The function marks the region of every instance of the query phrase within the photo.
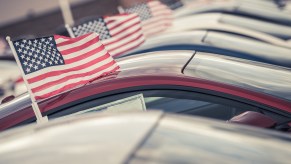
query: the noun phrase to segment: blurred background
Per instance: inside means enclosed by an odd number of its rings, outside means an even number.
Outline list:
[[[5,39],[6,36],[10,36],[14,40],[23,38],[49,36],[47,35],[59,34],[68,36],[67,31],[64,26],[65,22],[63,18],[59,0],[0,0],[0,75],[0,100],[5,97],[11,95],[18,95],[26,91],[19,69],[16,64]],[[197,14],[200,12],[201,6],[211,7],[210,2],[236,2],[233,8],[229,8],[224,4],[225,9],[222,10],[222,14],[233,14],[227,15],[216,20],[220,12],[214,13],[214,16],[205,18],[202,14],[201,20],[197,15],[197,21],[193,17],[193,27],[203,23],[207,25],[213,23],[211,17],[216,23],[214,28],[221,24],[224,28],[224,23],[233,27],[239,27],[239,29],[254,30],[255,33],[257,29],[261,34],[268,33],[267,38],[271,37],[276,42],[287,42],[291,42],[290,38],[291,34],[289,16],[287,24],[282,24],[278,23],[280,16],[289,14],[291,5],[281,8],[279,4],[280,0],[194,0],[183,0],[184,4],[189,3],[188,8],[184,6],[185,11],[189,11],[192,7],[196,9]],[[67,0],[69,1],[73,19],[77,22],[83,18],[90,16],[113,15],[118,13],[117,7],[120,5],[125,8],[147,0]],[[172,29],[167,32],[175,32],[177,30],[187,31],[187,29],[180,29],[180,22],[178,18]],[[286,57],[285,52],[289,54],[291,48],[278,51],[278,47],[275,47],[274,54],[279,52]],[[235,6],[242,4],[239,20],[234,11],[239,11],[239,7]],[[260,55],[265,52],[266,45],[261,52],[257,46],[254,50],[260,51]],[[185,19],[183,26],[188,27],[189,22]],[[212,9],[210,8],[208,13],[211,15]],[[225,33],[232,34],[233,30]],[[273,22],[265,18],[272,18]],[[242,39],[238,35],[236,40]],[[236,48],[242,46],[239,41],[240,46],[233,46]],[[174,0],[162,0],[165,2]],[[260,7],[265,8],[264,10],[260,10]],[[282,33],[282,38],[275,38],[281,36]],[[252,49],[248,47],[243,49]],[[192,13],[194,17],[196,13]],[[288,19],[284,17],[282,20]],[[223,23],[220,19],[224,19]],[[190,26],[188,30],[192,30]],[[12,91],[20,91],[15,93]],[[271,46],[267,45],[268,49]],[[266,57],[269,58],[269,53]],[[196,3],[191,4],[192,1]],[[257,17],[261,19],[256,20]],[[247,19],[254,19],[250,21]],[[265,6],[260,5],[265,4]]]
[[[54,34],[55,30],[61,27],[64,23],[58,0],[20,0],[0,0],[0,36],[5,36],[9,35],[13,38],[22,35],[26,35],[33,34],[39,36]],[[79,19],[86,16],[95,15],[108,15],[112,14],[117,13],[117,8],[118,0],[70,0],[71,7],[73,14],[74,19]]]

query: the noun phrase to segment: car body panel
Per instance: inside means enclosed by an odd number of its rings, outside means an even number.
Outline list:
[[[192,60],[188,63],[183,72],[186,75],[190,76],[228,84],[238,86],[242,88],[248,88],[251,90],[259,90],[264,93],[274,95],[291,102],[291,85],[291,69],[280,69],[280,67],[275,67],[271,65],[235,58],[218,56],[213,54],[197,52]]]
[[[237,127],[237,129],[232,124],[227,127],[220,126],[223,124],[219,122],[214,122],[209,126],[210,121],[207,124],[206,120],[195,118],[198,122],[192,122],[188,118],[178,116],[185,121],[177,119],[177,116],[170,115],[166,115],[161,121],[153,133],[132,156],[132,163],[171,163],[175,161],[174,163],[201,163],[202,160],[205,163],[281,163],[286,163],[286,158],[290,158],[290,152],[289,148],[290,140],[288,135],[282,138],[287,145],[274,143],[273,137],[267,135],[262,131],[255,131],[255,129],[250,130],[243,127]],[[281,152],[278,154],[274,154],[274,152]],[[171,132],[171,130],[175,130],[176,132]],[[219,129],[222,131],[217,131]]]
[[[287,26],[280,25],[248,18],[219,13],[211,13],[209,14],[199,14],[180,18],[173,21],[173,25],[165,32],[174,32],[190,30],[203,30],[201,29],[207,30],[207,29],[223,31],[228,31],[232,33],[239,33],[248,36],[252,36],[271,43],[275,44],[279,44],[289,46],[281,40],[275,38],[278,37],[284,40],[287,40],[291,38],[291,29]],[[271,38],[270,35],[276,36]]]
[[[290,43],[287,41],[281,39],[265,33],[248,29],[231,25],[227,24],[217,23],[210,23],[206,22],[206,23],[191,25],[192,26],[187,25],[179,26],[180,27],[176,28],[175,24],[164,33],[177,33],[185,31],[203,30],[214,31],[222,32],[226,33],[239,35],[244,36],[255,39],[259,41],[260,41],[272,44],[278,46],[287,48],[291,48]]]
[[[190,25],[186,24],[185,24],[183,20],[182,21],[176,20],[178,21],[174,21],[173,26],[167,29],[164,33],[175,33],[185,31],[207,30],[210,31],[220,31],[226,33],[235,34],[245,36],[256,39],[256,40],[272,44],[278,46],[282,47],[291,48],[290,44],[289,44],[284,40],[265,33],[245,28],[236,26],[235,25],[225,24],[215,21],[211,22],[210,20],[208,23],[207,19],[208,15],[205,20],[203,20],[199,21],[201,19],[199,15],[197,16],[193,16],[189,22],[196,21],[196,17],[200,23],[195,23]],[[182,26],[179,24],[183,24]]]
[[[182,70],[193,55],[193,51],[172,51],[168,52],[164,51],[160,52],[149,53],[137,56],[132,56],[119,59],[118,63],[121,67],[121,71],[102,78],[100,78],[79,88],[74,89],[48,99],[39,102],[41,112],[47,114],[87,101],[94,98],[94,95],[107,96],[116,94],[125,91],[122,89],[128,89],[128,91],[135,91],[137,87],[144,87],[153,88],[153,86],[157,86],[163,89],[170,87],[183,87],[181,86],[216,92],[221,96],[224,94],[234,97],[236,96],[249,101],[259,103],[272,108],[281,109],[277,111],[287,114],[291,113],[291,102],[266,94],[260,93],[256,91],[248,90],[227,84],[215,82],[204,79],[192,77],[183,74]],[[29,119],[33,120],[34,116],[33,111],[30,107],[30,97],[25,95],[0,106],[0,113],[4,118],[0,119],[0,129],[5,129]],[[178,53],[182,56],[176,55],[170,55]],[[22,104],[22,106],[16,105],[17,104]],[[285,69],[279,67],[277,69]]]
[[[206,52],[241,58],[273,64],[287,67],[291,67],[291,49],[279,47],[245,37],[232,34],[228,34],[219,32],[205,31],[189,31],[185,32],[165,34],[155,37],[149,39],[142,45],[136,49],[129,52],[123,56],[135,55],[141,53],[157,51],[176,50],[194,50],[202,52]]]
[[[226,14],[223,14],[219,21],[220,22],[224,24],[227,24],[245,28],[254,30],[266,33],[286,40],[289,39],[291,39],[291,30],[290,25],[288,26],[279,25],[267,22],[259,21],[254,19],[242,18],[238,18],[235,16],[230,15]]]
[[[125,161],[134,148],[138,146],[143,139],[156,124],[162,115],[162,112],[154,112],[150,113],[147,113],[141,118],[137,120],[134,115],[130,115],[118,118],[119,117],[114,118],[109,116],[100,117],[94,121],[88,117],[88,120],[79,119],[77,124],[69,121],[67,125],[56,124],[52,124],[51,127],[59,125],[57,129],[47,127],[34,127],[36,126],[25,127],[25,131],[23,130],[22,136],[16,133],[11,134],[3,134],[9,141],[5,142],[1,142],[0,154],[6,154],[5,157],[0,155],[1,157],[0,163],[9,163],[12,161],[17,161],[24,156],[22,155],[31,153],[36,157],[33,161],[37,163],[50,163],[50,155],[46,156],[49,158],[43,158],[43,148],[46,147],[46,151],[50,151],[54,150],[54,159],[58,159],[60,163],[67,163],[64,159],[60,160],[63,157],[64,153],[73,155],[70,159],[72,163],[80,163],[84,162],[84,159],[89,159],[94,163],[104,162],[105,163],[120,163],[120,161]],[[25,142],[17,148],[13,146],[13,140],[17,140]],[[97,141],[105,145],[91,145]],[[16,150],[18,151],[18,155],[8,153]],[[81,158],[76,155],[82,152],[84,156]],[[91,132],[84,130],[83,126],[92,130]],[[129,129],[128,126],[128,122],[134,122]],[[67,136],[61,136],[57,134],[59,131]],[[26,161],[22,161],[22,163],[31,163],[28,158]],[[70,142],[70,147],[64,148]],[[112,122],[114,124],[118,122],[118,124],[112,126]],[[83,134],[86,134],[86,139],[84,138]],[[78,131],[78,134],[72,134]],[[48,142],[54,140],[54,143]],[[74,127],[74,131],[70,128]],[[128,129],[124,130],[120,131],[120,129]],[[122,136],[119,134],[127,134]],[[64,138],[66,142],[62,141]],[[47,142],[42,142],[46,140]],[[98,160],[96,157],[97,154]]]
[[[243,37],[239,38],[234,38],[234,36],[230,34],[227,34],[215,32],[209,32],[205,38],[203,43],[216,47],[228,49],[232,49],[238,52],[245,52],[254,58],[259,59],[260,59],[264,62],[268,61],[268,63],[281,65],[278,63],[282,63],[282,66],[285,66],[290,67],[290,61],[291,48],[286,48],[274,46],[266,43],[260,42],[246,38]],[[237,44],[234,47],[233,44]]]
[[[237,1],[232,0],[232,1],[209,2],[199,3],[195,2],[186,4],[184,7],[179,10],[175,11],[175,16],[179,18],[182,17],[196,14],[217,12],[246,17],[253,18],[257,18],[255,19],[262,20],[272,22],[279,24],[290,26],[291,24],[291,19],[288,14],[285,13],[272,2],[255,1],[235,0]]]
[[[214,120],[196,117],[190,117],[167,114],[160,112],[142,112],[138,113],[122,113],[109,115],[97,113],[70,118],[64,118],[37,126],[33,125],[28,126],[11,130],[0,134],[0,163],[19,163],[28,164],[41,163],[45,164],[56,163],[143,163],[170,163],[175,161],[175,163],[182,163],[213,162],[213,157],[216,162],[245,163],[251,162],[262,163],[268,162],[279,163],[283,163],[290,160],[290,143],[291,139],[289,135],[277,132],[247,126],[227,124],[223,122]],[[214,148],[213,145],[219,145]]]

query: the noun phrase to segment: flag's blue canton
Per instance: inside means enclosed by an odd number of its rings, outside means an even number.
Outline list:
[[[64,64],[64,60],[62,56],[57,49],[56,44],[54,40],[54,37],[50,36],[52,37],[47,37],[34,39],[26,40],[25,39],[21,40],[14,41],[13,43],[19,59],[21,63],[24,73],[27,74],[35,72],[44,68],[58,65],[62,65]]]
[[[76,37],[92,32],[95,32],[99,34],[99,38],[102,40],[109,39],[111,36],[108,28],[107,27],[106,23],[103,18],[98,18],[96,19],[87,21],[79,24],[80,25],[75,25],[72,29],[73,32]]]
[[[137,5],[136,5],[132,7],[124,9],[125,11],[125,13],[137,13],[141,19],[141,21],[147,20],[148,19],[152,17],[152,15],[150,9],[147,4],[139,4]]]

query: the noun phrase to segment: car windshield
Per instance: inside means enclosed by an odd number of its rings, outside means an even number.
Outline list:
[[[269,94],[286,100],[291,101],[291,70],[287,68],[265,64],[257,62],[241,59],[219,55],[210,54],[206,53],[197,53],[194,57],[189,63],[186,67],[183,72],[186,75],[205,79],[228,84],[237,86]]]

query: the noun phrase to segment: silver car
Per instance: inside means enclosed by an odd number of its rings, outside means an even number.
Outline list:
[[[230,163],[289,163],[291,160],[291,137],[287,135],[271,131],[250,127],[227,124],[223,122],[206,119],[180,116],[158,112],[146,112],[144,113],[132,113],[113,115],[89,115],[55,121],[39,126],[29,126],[12,130],[0,135],[0,163],[11,164],[21,163],[26,164],[77,163],[104,163],[108,164],[127,163]]]

